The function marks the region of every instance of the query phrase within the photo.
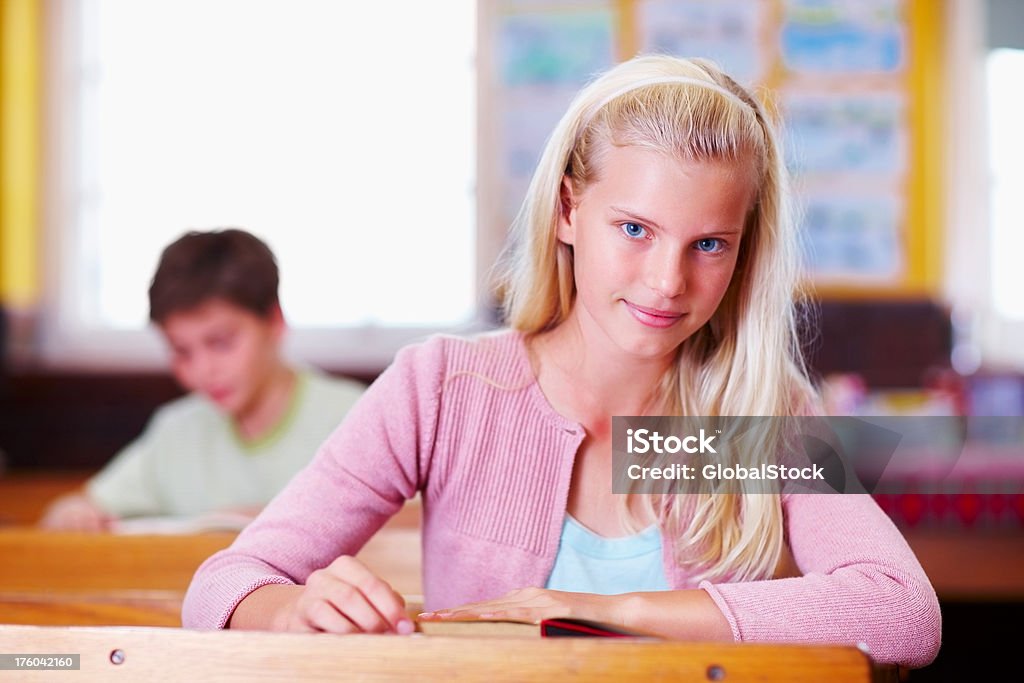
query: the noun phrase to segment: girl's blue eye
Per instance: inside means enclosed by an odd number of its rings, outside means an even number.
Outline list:
[[[721,240],[714,238],[706,238],[697,241],[696,246],[699,251],[710,253],[714,253],[720,251],[723,247]]]
[[[640,238],[646,235],[647,231],[644,227],[636,223],[630,222],[621,224],[621,229],[625,235],[631,238]]]

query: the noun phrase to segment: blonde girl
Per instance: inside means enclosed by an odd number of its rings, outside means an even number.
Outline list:
[[[416,492],[423,498],[424,619],[578,617],[686,639],[852,643],[864,644],[876,660],[921,667],[936,657],[941,623],[935,594],[914,555],[888,519],[867,495],[785,494],[621,496],[612,494],[610,417],[617,415],[803,415],[814,411],[816,400],[797,353],[793,304],[797,279],[797,250],[778,142],[763,108],[751,95],[709,62],[646,56],[620,64],[580,92],[549,140],[519,217],[501,287],[510,329],[471,339],[439,336],[402,350],[311,462],[232,546],[203,563],[189,591],[182,616],[186,627],[407,633],[413,630],[400,595],[351,556]]]

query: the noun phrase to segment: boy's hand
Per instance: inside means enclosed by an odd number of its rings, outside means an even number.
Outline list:
[[[242,517],[246,517],[250,519],[254,519],[259,515],[263,508],[262,506],[256,505],[242,505],[244,506],[239,506],[224,508],[219,510],[214,514],[221,514]]]
[[[108,530],[111,522],[112,518],[82,493],[75,493],[60,497],[49,506],[39,524],[43,529],[60,531],[99,532]]]
[[[264,586],[253,593],[242,602],[231,620],[231,628],[259,627],[258,621],[249,618],[259,612],[271,615],[264,627],[275,631],[349,633],[411,633],[415,627],[406,614],[404,599],[387,583],[375,575],[355,557],[341,556],[325,568],[311,573],[305,586]],[[265,596],[268,611],[264,611],[259,604]],[[256,597],[255,604],[245,605]]]

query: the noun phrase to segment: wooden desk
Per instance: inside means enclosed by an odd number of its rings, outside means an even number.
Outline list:
[[[9,472],[0,477],[0,527],[35,525],[41,517],[49,503],[61,495],[80,489],[90,476],[87,472],[74,471],[72,472]]]
[[[0,585],[0,590],[52,593],[94,592],[116,590],[157,590],[185,592],[198,565],[215,552],[229,545],[236,535],[228,533],[216,533],[181,536],[173,535],[127,535],[68,533],[18,528],[0,530]]]
[[[185,536],[126,536],[48,532],[24,528],[0,529],[0,622],[11,623],[73,625],[137,624],[159,626],[179,626],[181,602],[196,568],[210,555],[231,543],[235,534],[220,533]]]
[[[81,670],[71,675],[75,681],[198,680],[238,681],[267,680],[324,681],[364,679],[401,681],[418,680],[486,680],[490,682],[533,680],[585,681],[671,680],[779,683],[866,683],[892,679],[895,670],[874,668],[866,655],[852,647],[745,644],[713,644],[590,638],[511,638],[363,635],[346,636],[236,632],[206,632],[152,628],[79,628],[0,626],[0,639],[7,653],[81,654]],[[68,672],[50,672],[52,680],[66,680]]]
[[[119,625],[181,627],[182,592],[146,591],[107,591],[95,592],[48,594],[36,592],[0,592],[0,624],[25,624],[55,626],[100,626]]]
[[[30,528],[0,528],[0,622],[54,625],[124,625],[179,626],[181,602],[196,569],[207,557],[230,544],[236,535],[227,532],[191,535],[125,535],[46,532]],[[420,571],[420,542],[418,529],[410,527],[411,513],[404,513],[379,532],[357,556],[402,594],[422,595]]]

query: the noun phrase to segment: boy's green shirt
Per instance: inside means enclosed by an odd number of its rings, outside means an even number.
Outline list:
[[[158,408],[140,437],[127,446],[86,485],[89,497],[107,512],[120,517],[164,515],[198,515],[215,511],[265,505],[304,466],[361,395],[365,387],[355,382],[304,370],[298,372],[298,382],[287,412],[269,433],[255,442],[242,442],[232,421],[201,395],[191,394]]]

